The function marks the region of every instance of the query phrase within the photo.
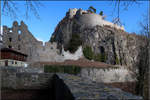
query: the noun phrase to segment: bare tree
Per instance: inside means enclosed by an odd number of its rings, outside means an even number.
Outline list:
[[[143,14],[143,19],[139,24],[141,28],[140,32],[142,36],[143,35],[147,37],[150,38],[150,29],[148,28],[150,28],[149,24],[150,26],[149,21],[149,14],[148,13],[144,15]]]
[[[143,19],[140,23],[141,30],[140,32],[142,36],[143,37],[144,37],[145,44],[144,48],[143,46],[140,47],[140,51],[139,58],[140,58],[139,63],[135,66],[137,66],[139,71],[138,70],[137,79],[138,80],[137,83],[136,90],[137,94],[143,96],[146,100],[150,99],[150,90],[149,92],[150,88],[149,86],[150,82],[148,80],[150,79],[149,75],[150,67],[149,69],[150,65],[150,19],[149,15],[150,15],[150,10],[149,10],[148,14],[144,15],[143,18]],[[118,9],[117,10],[117,17],[114,18],[113,23],[120,25],[122,25],[122,22],[120,20],[120,13],[121,9],[125,10],[129,10],[128,9],[129,6],[133,6],[133,4],[137,4],[140,5],[141,3],[139,1],[135,0],[124,1],[120,0],[112,0],[115,5],[114,10]],[[149,0],[149,4],[150,6],[150,2]],[[150,7],[148,8],[150,9]]]
[[[112,4],[114,4],[114,12],[118,13],[117,14],[117,15],[113,20],[112,22],[115,24],[122,26],[122,23],[120,18],[120,14],[121,10],[128,10],[129,5],[130,6],[134,6],[132,5],[136,4],[140,5],[141,3],[139,1],[135,0],[125,0],[127,1],[119,0],[112,0]],[[116,12],[116,10],[117,10],[117,11]]]
[[[143,15],[143,19],[140,23],[141,31],[140,29],[141,36],[142,36],[146,37],[144,39],[145,46],[143,46],[145,47],[141,46],[140,50],[141,48],[139,56],[140,58],[139,62],[137,66],[139,71],[137,76],[137,80],[138,79],[136,88],[137,90],[137,94],[141,95],[146,99],[150,99],[149,96],[149,71],[150,61],[149,63],[150,55],[150,50],[149,52],[150,46],[150,29],[149,16],[150,12],[149,12],[145,15]]]
[[[23,11],[20,11],[20,7],[19,6],[18,1],[8,0],[3,0],[2,2],[1,0],[2,6],[2,14],[6,16],[10,16],[12,18],[19,18],[17,17],[21,15],[18,14],[21,14],[19,13]],[[42,3],[37,0],[38,1],[24,0],[26,1],[22,1],[24,5],[25,9],[25,14],[24,14],[28,20],[29,16],[29,14],[30,12],[34,14],[36,18],[40,19],[39,12],[38,14],[38,10],[42,5],[43,7]]]

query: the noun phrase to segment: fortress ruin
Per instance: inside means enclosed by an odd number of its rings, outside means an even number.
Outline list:
[[[19,52],[21,52],[28,55],[27,60],[27,62],[61,62],[69,59],[76,60],[82,57],[83,57],[82,48],[83,47],[79,47],[77,51],[73,54],[69,53],[71,52],[65,51],[64,51],[63,47],[62,50],[56,48],[58,47],[58,46],[56,42],[45,42],[45,45],[43,45],[43,42],[36,39],[28,29],[27,25],[22,21],[21,20],[20,26],[17,21],[14,21],[12,27],[3,26],[3,37],[2,35],[3,47],[6,48],[10,48]],[[108,21],[104,20],[103,16],[96,14],[81,9],[77,9],[75,8],[73,9],[68,9],[70,10],[66,13],[66,17],[71,18],[75,18],[77,22],[83,25],[90,26],[94,26],[98,25],[102,26],[109,25],[107,26],[113,27],[117,29],[124,30],[124,28],[123,26],[119,26]]]
[[[58,48],[57,50],[57,43],[53,42],[45,42],[45,44],[44,46],[42,41],[38,41],[32,34],[28,29],[27,25],[22,21],[21,22],[19,26],[17,21],[14,21],[13,24],[14,25],[10,28],[6,27],[8,26],[3,26],[3,37],[2,35],[3,47],[5,48],[9,48],[28,55],[27,60],[27,62],[57,62],[61,62],[67,59],[77,59],[79,58],[84,54],[80,53],[80,55],[77,53],[73,54],[69,54],[71,53],[67,51],[67,52],[62,49],[62,51],[61,52]],[[76,52],[78,52],[82,51],[82,48],[78,48],[80,49]]]
[[[125,31],[124,27],[122,26],[118,26],[118,25],[108,21],[104,20],[104,17],[100,15],[94,13],[88,12],[90,11],[82,10],[81,8],[79,9],[75,8],[73,9],[69,9],[69,10],[66,15],[67,16],[70,18],[71,18],[75,17],[77,20],[79,22],[88,26],[94,26],[98,25],[103,26],[108,26],[118,29]]]

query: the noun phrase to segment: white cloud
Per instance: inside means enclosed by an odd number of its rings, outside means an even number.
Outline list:
[[[39,41],[45,42],[44,41],[44,40],[40,38],[35,38]]]
[[[47,42],[42,39],[38,37],[36,38],[38,41],[42,41],[43,43],[44,46],[45,44],[45,42]]]

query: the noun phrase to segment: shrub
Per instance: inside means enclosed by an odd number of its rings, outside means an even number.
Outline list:
[[[65,73],[77,75],[79,72],[80,74],[81,67],[76,66],[72,65],[45,65],[44,68],[44,72],[49,73]]]
[[[107,57],[105,53],[101,54],[101,62],[106,62]]]
[[[72,53],[73,53],[77,50],[80,45],[82,45],[82,41],[79,35],[77,34],[72,34],[72,36],[69,42],[67,49],[68,50]]]
[[[92,6],[91,5],[88,9],[88,11],[92,13],[96,13],[96,9]]]
[[[99,53],[100,54],[96,54],[94,58],[96,62],[97,61],[100,61],[100,63],[102,59],[101,58],[101,54]]]
[[[116,64],[119,64],[119,60],[117,55],[115,60]]]
[[[94,56],[94,54],[91,47],[90,46],[86,46],[83,50],[83,53],[86,58],[90,60],[92,60]]]
[[[99,15],[103,16],[103,11],[100,11]]]
[[[86,46],[83,50],[83,53],[85,57],[86,58],[90,60],[94,59],[93,60],[95,61],[106,62],[107,57],[105,53],[101,54],[101,53],[96,54],[93,52],[91,47],[90,46]]]
[[[102,54],[98,53],[100,54],[96,54],[94,58],[93,58],[95,61],[106,62],[106,54]]]
[[[56,38],[55,36],[52,36],[50,40],[50,42],[55,42]]]

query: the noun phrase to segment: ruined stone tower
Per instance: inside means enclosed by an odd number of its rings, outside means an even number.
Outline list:
[[[51,61],[56,60],[55,57],[56,56],[60,53],[59,52],[57,49],[57,44],[55,43],[46,42],[44,46],[43,47],[43,43],[42,41],[38,41],[32,34],[28,29],[27,25],[22,21],[21,20],[20,26],[17,21],[14,21],[12,27],[10,28],[6,27],[8,26],[3,26],[3,43],[4,47],[13,49],[20,52],[24,53],[28,55],[27,61],[29,62],[46,61]]]

